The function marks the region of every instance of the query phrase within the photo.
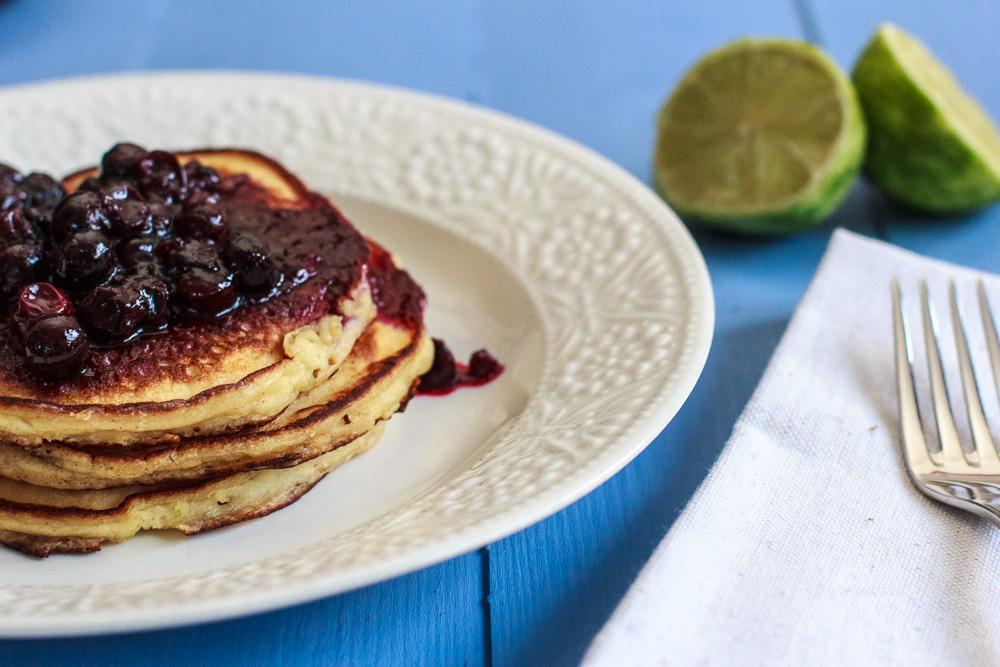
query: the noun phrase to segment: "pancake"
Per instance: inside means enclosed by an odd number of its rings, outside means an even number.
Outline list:
[[[89,374],[54,385],[39,382],[22,372],[10,341],[17,334],[9,327],[0,330],[0,440],[33,445],[48,441],[123,445],[174,441],[181,436],[222,432],[273,419],[299,396],[328,380],[375,316],[368,274],[373,251],[364,238],[327,200],[309,191],[300,181],[270,159],[248,151],[196,151],[180,155],[182,163],[194,160],[217,168],[221,175],[252,174],[226,200],[233,226],[248,225],[283,244],[301,246],[293,251],[305,256],[325,251],[316,276],[264,304],[240,308],[220,322],[173,325],[169,335],[144,336],[112,348],[92,350]],[[70,193],[96,171],[87,169],[64,180]]]
[[[309,190],[275,161],[243,150],[212,150],[179,154],[180,162],[214,167],[222,179],[211,205],[225,206],[225,219],[235,233],[269,240],[256,247],[296,270],[258,301],[242,291],[235,310],[220,310],[216,319],[192,319],[183,312],[165,330],[91,347],[85,364],[72,367],[76,373],[56,381],[26,374],[29,330],[10,314],[0,329],[0,543],[43,558],[52,553],[95,551],[104,543],[121,542],[141,530],[173,529],[194,533],[262,516],[295,501],[332,469],[375,444],[392,415],[402,410],[435,360],[436,346],[424,329],[424,293],[387,251],[364,238],[327,200]],[[65,190],[114,187],[106,165],[98,182],[92,168],[64,179]],[[207,243],[216,263],[238,242],[227,237],[209,243],[187,235],[182,243]],[[185,224],[190,198],[176,214],[170,224]],[[169,271],[160,255],[149,256],[157,271]]]
[[[46,557],[53,553],[88,552],[99,550],[102,543],[122,542],[142,530],[177,529],[188,535],[267,515],[297,500],[331,470],[375,445],[384,428],[384,423],[379,423],[365,434],[327,453],[291,468],[247,471],[184,484],[167,484],[156,486],[137,486],[91,491],[68,491],[45,488],[0,478],[0,544],[39,557]]]
[[[348,358],[331,378],[291,405],[287,411],[261,428],[228,434],[190,438],[164,446],[126,448],[48,443],[40,446],[22,446],[0,442],[0,476],[41,486],[63,489],[94,489],[199,479],[241,470],[297,465],[352,441],[397,411],[409,398],[415,379],[428,370],[433,358],[433,345],[426,333],[375,321],[356,345]]]

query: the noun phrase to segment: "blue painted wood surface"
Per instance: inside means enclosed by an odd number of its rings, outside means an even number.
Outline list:
[[[479,103],[546,126],[597,150],[647,182],[655,111],[684,69],[713,47],[744,34],[773,34],[817,40],[848,68],[879,21],[891,20],[924,38],[995,117],[1000,117],[1000,52],[994,41],[1000,10],[995,2],[819,0],[668,2],[638,0],[557,2],[473,0],[225,2],[154,0],[133,3],[65,0],[0,0],[0,85],[84,74],[171,68],[218,68],[284,71],[363,79],[404,86]],[[1000,270],[996,245],[1000,208],[948,219],[931,219],[898,209],[861,181],[843,207],[823,226],[793,237],[767,240],[736,239],[699,230],[694,233],[710,267],[717,298],[717,336],[702,379],[685,408],[643,454],[603,486],[557,515],[485,549],[412,574],[310,604],[248,618],[197,627],[111,637],[0,642],[0,665],[332,665],[574,665],[718,454],[765,367],[836,226],[884,238],[916,250],[993,271]]]

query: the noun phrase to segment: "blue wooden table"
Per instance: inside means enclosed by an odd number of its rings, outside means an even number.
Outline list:
[[[306,73],[389,83],[467,100],[538,123],[591,147],[648,183],[654,112],[685,68],[711,48],[740,35],[769,34],[808,39],[824,46],[848,69],[879,21],[891,20],[925,40],[995,118],[1000,118],[1000,52],[994,35],[1000,26],[1000,3],[985,0],[872,2],[868,0],[682,1],[394,0],[269,1],[147,0],[142,1],[0,0],[0,85],[87,74],[164,69],[243,69]],[[794,237],[762,240],[736,239],[699,230],[694,232],[711,272],[718,306],[715,342],[702,379],[680,414],[634,462],[586,498],[523,532],[440,565],[322,601],[252,617],[194,627],[121,636],[0,642],[0,665],[560,665],[576,663],[720,452],[814,271],[834,226],[843,226],[923,253],[998,272],[1000,207],[955,219],[925,218],[892,206],[861,182],[829,223]]]

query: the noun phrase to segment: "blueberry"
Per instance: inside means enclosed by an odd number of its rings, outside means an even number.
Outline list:
[[[158,266],[156,255],[156,248],[163,242],[156,236],[141,236],[123,241],[116,248],[116,257],[121,267],[131,272],[146,272],[155,271]]]
[[[112,224],[102,198],[97,193],[84,191],[75,193],[66,198],[54,211],[52,219],[52,234],[55,241],[59,242],[67,238],[75,232],[85,230],[94,230],[102,232],[111,232]]]
[[[58,315],[39,320],[27,329],[24,335],[25,353],[29,367],[41,377],[52,380],[66,378],[81,372],[89,356],[89,342],[85,333],[75,318],[64,315]]]
[[[90,330],[102,338],[114,340],[124,340],[136,333],[141,325],[143,314],[130,290],[125,285],[106,285],[97,287],[88,294],[80,304],[80,316]]]
[[[219,191],[221,180],[217,171],[211,167],[205,166],[197,161],[190,161],[183,167],[186,175],[188,192],[190,193],[205,192],[214,193]]]
[[[227,272],[211,272],[203,269],[195,268],[184,273],[180,278],[173,294],[181,305],[195,314],[212,317],[221,315],[232,309],[237,303],[238,298],[233,285],[232,277]]]
[[[433,338],[434,348],[434,357],[431,368],[420,378],[420,390],[429,392],[442,391],[455,386],[457,379],[457,367],[453,354],[443,340]]]
[[[491,380],[499,376],[504,371],[504,366],[485,349],[478,349],[471,355],[469,364],[468,373],[470,377],[481,380]]]
[[[148,155],[147,151],[141,147],[130,143],[119,143],[114,146],[102,157],[101,166],[101,172],[104,177],[132,180],[137,177],[140,162]]]
[[[25,198],[24,193],[18,189],[10,193],[0,193],[0,210],[7,210],[22,206]]]
[[[144,156],[138,164],[137,173],[137,182],[142,192],[148,197],[157,197],[165,203],[170,204],[180,200],[186,186],[186,174],[181,168],[175,155],[164,151],[152,151]]]
[[[205,191],[199,191],[197,192],[192,192],[183,205],[183,210],[189,210],[201,206],[215,206],[221,203],[221,194]]]
[[[119,238],[127,238],[150,234],[154,232],[153,220],[148,207],[144,202],[134,199],[111,200],[105,203],[114,234]]]
[[[32,207],[30,208],[20,209],[25,220],[31,227],[35,235],[47,235],[51,233],[52,223],[52,214],[51,210]]]
[[[88,291],[110,279],[116,270],[115,255],[108,237],[97,231],[89,230],[75,234],[57,247],[53,257],[53,275],[58,285],[73,293],[79,293]]]
[[[102,184],[98,191],[105,201],[136,200],[142,201],[144,198],[137,188],[132,184],[126,181],[121,181],[114,180]]]
[[[173,231],[173,222],[174,214],[170,207],[160,202],[151,202],[147,204],[150,215],[152,229],[152,233],[161,237],[166,237],[171,235]]]
[[[61,290],[48,283],[34,283],[21,288],[18,296],[14,319],[19,329],[23,333],[38,320],[56,315],[71,315],[73,311],[73,306],[67,294]]]
[[[24,285],[36,282],[43,277],[45,267],[41,248],[33,243],[20,243],[7,246],[0,251],[0,295],[12,296]]]
[[[20,204],[24,197],[24,193],[19,186],[22,176],[16,169],[4,164],[0,164],[0,209],[7,209]]]
[[[211,272],[218,272],[223,270],[219,257],[217,248],[213,243],[206,241],[187,241],[178,238],[163,244],[156,249],[156,254],[169,274],[179,275],[193,269],[199,269]]]
[[[33,207],[42,209],[53,210],[65,196],[65,191],[60,183],[47,174],[33,172],[23,178],[19,186],[25,194],[25,207]]]
[[[22,210],[15,208],[0,213],[0,241],[10,244],[23,242],[31,240],[34,236],[34,231],[32,225],[26,218]]]
[[[221,246],[227,245],[230,238],[230,231],[225,210],[217,196],[202,192],[194,194],[185,204],[183,211],[175,222],[176,231],[179,236],[190,239],[210,240]]]
[[[150,329],[159,329],[166,326],[169,314],[168,305],[169,291],[165,281],[154,275],[146,274],[129,277],[124,284],[131,292],[135,303],[141,314],[143,325]]]
[[[0,187],[3,187],[8,184],[16,184],[23,178],[20,172],[14,168],[8,165],[0,163]]]
[[[237,235],[225,251],[225,258],[230,269],[233,273],[240,291],[245,294],[256,296],[267,294],[280,284],[283,277],[271,258],[256,241],[246,235]]]

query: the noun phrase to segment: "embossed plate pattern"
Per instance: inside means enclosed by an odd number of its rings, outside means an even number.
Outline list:
[[[12,552],[0,551],[0,636],[66,635],[157,627],[228,617],[300,602],[373,582],[444,560],[524,528],[574,501],[618,471],[664,428],[691,391],[708,354],[714,318],[711,288],[702,256],[676,216],[651,191],[619,168],[576,144],[522,122],[466,104],[384,87],[301,77],[221,73],[166,73],[63,81],[0,90],[0,160],[19,167],[61,173],[90,164],[116,140],[126,139],[156,147],[242,146],[273,154],[315,188],[332,196],[363,230],[396,251],[430,294],[429,327],[464,354],[483,343],[509,364],[509,372],[492,385],[439,398],[415,400],[374,450],[337,470],[298,503],[269,517],[190,539],[148,534],[92,555],[36,561]]]

